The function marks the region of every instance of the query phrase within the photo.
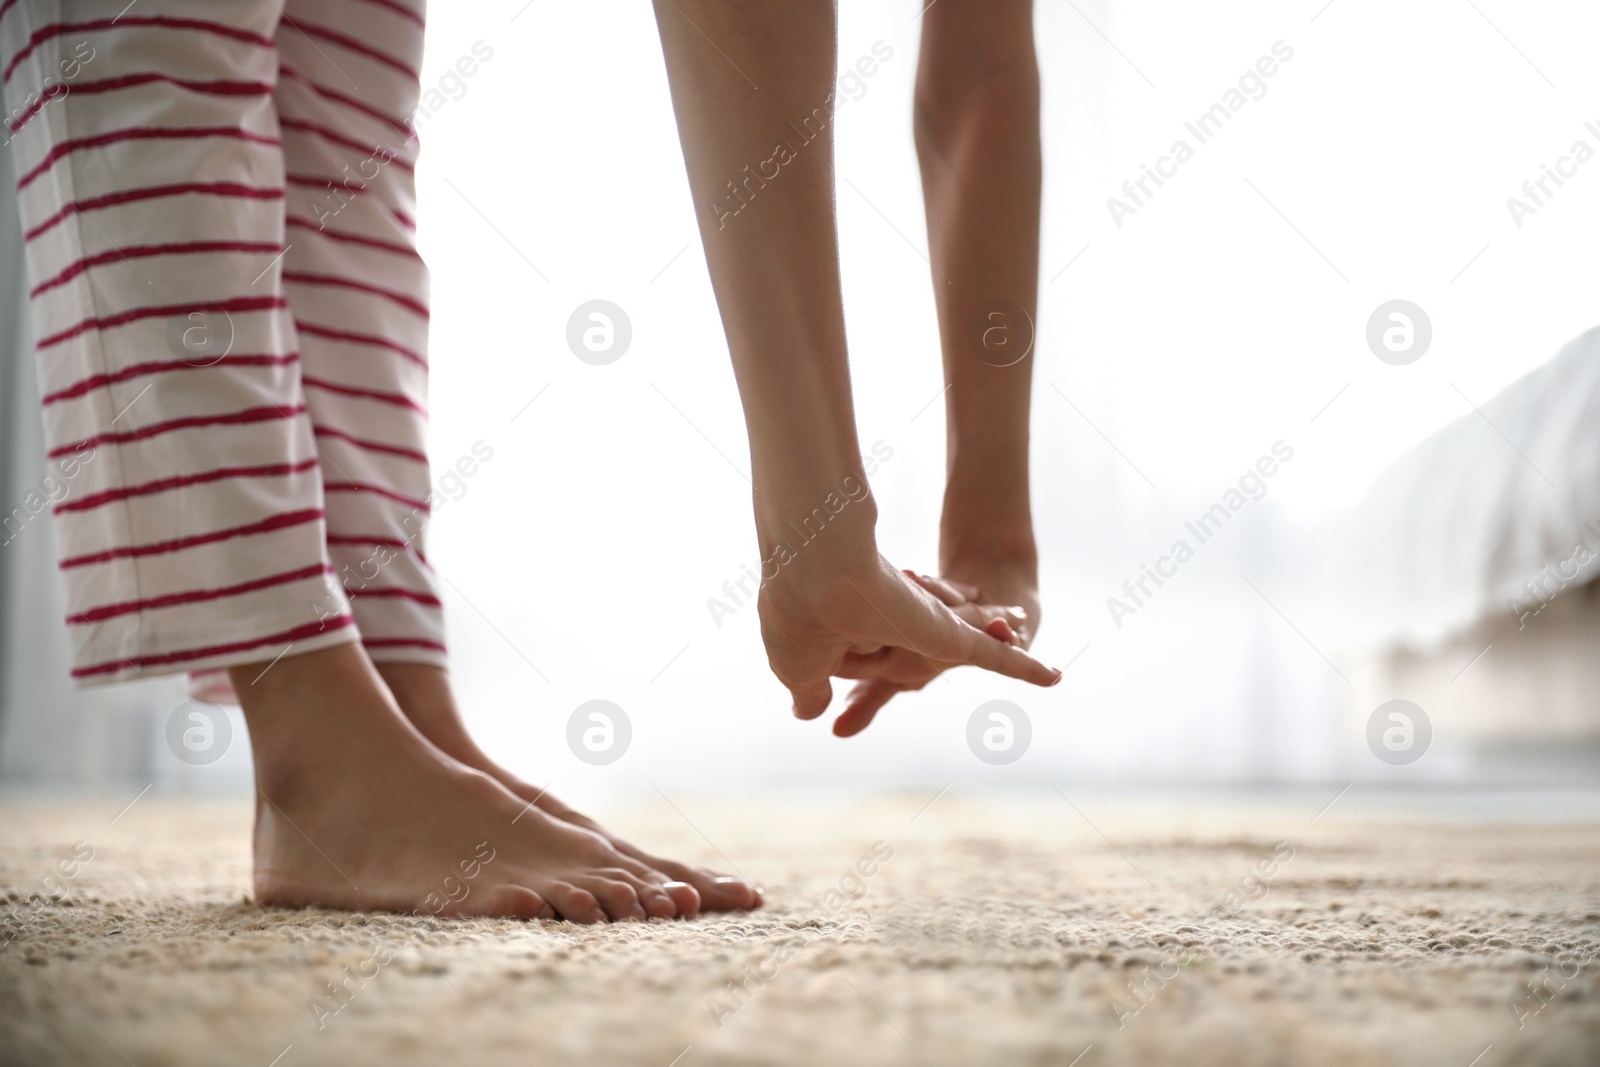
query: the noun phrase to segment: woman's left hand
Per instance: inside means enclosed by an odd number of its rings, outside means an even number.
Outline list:
[[[1010,596],[997,596],[1002,589],[988,589],[947,577],[935,577],[905,570],[905,574],[932,595],[936,597],[967,624],[1024,650],[1030,646],[1038,626],[1038,597],[1035,582],[1026,579],[998,579],[989,585],[1002,588]],[[888,647],[869,657],[853,656],[848,677],[858,679],[846,702],[845,709],[832,725],[835,736],[852,736],[868,726],[876,715],[898,693],[918,691],[945,671],[949,665],[939,665],[909,649]]]

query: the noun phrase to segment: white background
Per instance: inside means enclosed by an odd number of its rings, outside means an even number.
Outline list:
[[[1576,235],[1596,233],[1600,162],[1593,162],[1518,230],[1504,202],[1600,120],[1592,58],[1596,12],[1580,4],[1431,3],[1040,4],[1036,25],[1044,89],[1045,205],[1035,404],[1035,491],[1047,613],[1037,653],[1072,669],[1052,691],[970,674],[896,701],[865,735],[845,743],[788,716],[782,689],[766,674],[753,609],[714,625],[705,602],[754,558],[743,426],[692,213],[654,23],[645,4],[562,5],[517,3],[433,8],[427,71],[435,79],[479,38],[495,55],[423,128],[421,239],[433,272],[433,456],[442,467],[482,438],[496,455],[434,522],[433,554],[450,583],[451,647],[472,722],[488,747],[525,773],[573,791],[646,789],[645,783],[853,782],[858,785],[1051,776],[1286,777],[1335,774],[1361,745],[1328,666],[1250,591],[1294,584],[1294,545],[1351,503],[1393,456],[1538,364],[1594,321],[1597,263]],[[838,52],[846,64],[883,39],[895,52],[838,117],[839,206],[850,345],[863,440],[894,447],[876,482],[884,552],[899,565],[933,566],[943,451],[936,336],[910,116],[919,23],[913,3],[845,3]],[[1296,450],[1261,500],[1120,630],[1104,602],[1280,438]],[[1295,51],[1254,99],[1119,230],[1105,202],[1177,137],[1280,39]],[[591,771],[564,750],[564,720],[578,703],[598,696],[618,702],[634,721],[634,748],[616,765]],[[1014,767],[991,771],[965,751],[965,718],[980,701],[1014,699],[1033,719],[1033,749]],[[633,320],[633,345],[617,364],[589,367],[566,349],[563,328],[574,306],[596,296],[619,303]],[[1420,303],[1434,322],[1432,350],[1408,368],[1378,362],[1363,341],[1368,314],[1395,296]],[[1297,624],[1318,645],[1315,615]]]
[[[1312,545],[1393,457],[1541,362],[1595,321],[1600,161],[1591,162],[1519,230],[1505,201],[1567,150],[1600,112],[1592,50],[1600,20],[1594,4],[1481,0],[1190,3],[1040,0],[1036,28],[1044,90],[1045,195],[1034,423],[1034,485],[1046,614],[1037,654],[1070,670],[1051,691],[967,673],[895,702],[862,737],[838,742],[823,723],[796,723],[765,665],[752,607],[714,624],[705,602],[755,560],[743,426],[688,194],[654,21],[646,3],[431,5],[425,84],[434,85],[481,39],[494,55],[421,125],[420,238],[433,274],[431,449],[439,472],[481,439],[495,454],[436,515],[428,550],[444,579],[454,669],[474,732],[505,763],[577,801],[649,790],[1063,781],[1334,778],[1369,757],[1325,652],[1336,654],[1300,589]],[[849,64],[882,39],[894,52],[837,120],[839,207],[849,333],[861,435],[894,448],[875,480],[883,551],[898,565],[933,567],[943,459],[938,349],[910,119],[920,6],[910,0],[845,0],[838,53]],[[1104,603],[1279,439],[1295,448],[1269,489],[1134,617],[1115,627]],[[1105,203],[1159,155],[1281,39],[1294,58],[1121,229]],[[995,697],[1020,703],[1034,724],[1031,751],[1010,768],[988,768],[966,750],[967,715]],[[633,746],[617,764],[591,769],[565,748],[567,715],[592,698],[615,700],[633,720]],[[1397,296],[1422,305],[1435,330],[1427,357],[1405,368],[1379,362],[1363,339],[1371,310]],[[581,363],[565,346],[567,316],[594,297],[617,302],[632,319],[632,347],[609,367]],[[1297,634],[1244,581],[1293,611]]]

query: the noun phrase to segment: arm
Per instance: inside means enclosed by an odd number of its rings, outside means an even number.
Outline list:
[[[1029,416],[1037,299],[1041,180],[1039,77],[1032,32],[1033,0],[943,0],[925,10],[915,93],[915,137],[921,170],[946,383],[947,479],[940,529],[940,580],[920,579],[923,585],[964,618],[980,626],[1000,617],[1026,648],[1037,633],[1040,617],[1035,543],[1029,492]],[[836,728],[847,734],[863,729],[893,695],[922,688],[941,671],[913,653],[886,657],[879,674],[856,685]]]
[[[932,262],[944,273],[933,277],[947,384],[947,489],[941,525],[941,563],[946,566],[976,554],[998,554],[1034,565],[1036,558],[1030,507],[1028,454],[1032,356],[1022,359],[1019,346],[1032,343],[1037,304],[1041,185],[1040,92],[1032,29],[1033,0],[945,0],[925,13],[915,100],[915,133],[924,191]],[[973,350],[973,321],[983,322],[991,340],[982,356]],[[996,302],[1022,309],[1023,317],[992,309]]]
[[[830,0],[769,0],[758,5],[732,5],[712,0],[657,0],[656,10],[696,213],[749,427],[756,525],[764,566],[759,609],[770,664],[793,695],[796,714],[809,718],[823,713],[831,698],[830,676],[862,677],[874,659],[902,647],[941,664],[971,663],[1047,685],[1060,674],[965,623],[880,558],[875,541],[876,508],[862,474],[846,357],[833,192],[832,104],[836,15]],[[809,541],[806,534],[826,523],[826,534]],[[828,501],[851,500],[835,513]],[[805,524],[822,509],[823,523]]]
[[[657,14],[697,218],[749,428],[757,526],[764,560],[787,534],[785,524],[810,510],[860,463],[847,365],[834,213],[832,115],[835,15],[829,0],[731,4],[714,0],[657,0]]]

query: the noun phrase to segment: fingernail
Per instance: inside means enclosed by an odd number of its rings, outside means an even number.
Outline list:
[[[1055,678],[1048,684],[1051,686],[1058,684],[1064,676],[1064,672],[1059,669],[1055,669]]]
[[[688,887],[689,883],[677,880],[664,882],[660,885],[663,890],[668,889],[684,887]]]

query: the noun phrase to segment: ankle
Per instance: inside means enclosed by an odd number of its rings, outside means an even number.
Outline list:
[[[428,664],[401,662],[375,663],[376,670],[405,717],[417,731],[444,754],[475,769],[487,771],[495,766],[467,731],[464,719],[456,702],[448,671],[444,668]]]
[[[556,813],[571,812],[532,784],[516,775],[491,758],[470,734],[455,698],[448,670],[429,664],[399,662],[375,663],[376,669],[406,719],[427,742],[452,761],[487,776],[520,798],[536,798],[540,809]]]
[[[273,662],[236,666],[228,671],[241,704],[250,737],[257,787],[273,799],[322,793],[356,762],[396,741],[395,727],[404,728],[360,643],[350,642],[330,648],[285,657]]]

